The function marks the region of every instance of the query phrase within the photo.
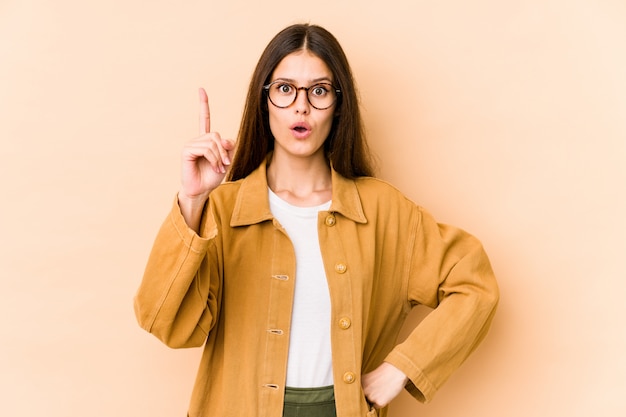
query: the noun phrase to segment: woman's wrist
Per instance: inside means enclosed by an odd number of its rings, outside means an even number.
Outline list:
[[[182,191],[178,193],[178,204],[182,215],[188,227],[195,231],[197,234],[199,231],[199,227],[203,211],[207,201],[208,201],[208,196],[200,196],[192,197],[186,196]]]

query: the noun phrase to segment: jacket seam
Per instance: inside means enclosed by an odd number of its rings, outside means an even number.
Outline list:
[[[150,324],[149,328],[151,333],[157,319],[157,317],[163,308],[166,300],[171,292],[174,283],[179,275],[182,268],[186,261],[189,256],[190,248],[187,246],[185,246],[186,250],[179,255],[180,261],[175,271],[171,275],[163,295],[159,301],[152,317],[151,316]]]
[[[409,313],[413,306],[413,304],[409,296],[409,282],[411,275],[411,267],[413,263],[413,259],[415,252],[415,246],[417,231],[421,222],[421,213],[417,208],[412,212],[416,213],[412,216],[410,229],[411,231],[411,239],[409,239],[406,250],[406,262],[404,268],[404,272],[402,293],[405,299],[404,308],[405,313]]]

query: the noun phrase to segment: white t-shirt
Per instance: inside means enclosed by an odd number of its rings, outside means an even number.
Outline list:
[[[333,385],[330,331],[330,319],[331,311],[329,290],[322,259],[319,243],[317,226],[318,222],[318,212],[329,210],[331,202],[312,207],[300,207],[291,205],[269,190],[270,210],[286,231],[295,249],[296,261],[295,293],[292,314],[286,385],[290,387],[319,387]]]

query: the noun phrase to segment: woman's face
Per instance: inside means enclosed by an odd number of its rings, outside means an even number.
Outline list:
[[[323,145],[330,132],[332,126],[336,103],[332,104],[329,108],[322,110],[313,107],[307,98],[307,90],[297,90],[297,96],[294,103],[284,108],[277,107],[268,100],[270,129],[275,139],[275,156],[286,156],[303,158],[324,157]],[[333,84],[333,76],[327,65],[318,57],[306,50],[302,50],[290,54],[283,58],[273,72],[270,82],[282,81],[286,84],[275,83],[272,88],[277,88],[284,92],[290,91],[289,83],[296,88],[309,87],[322,83],[326,85]],[[324,91],[316,88],[309,91],[313,95]]]

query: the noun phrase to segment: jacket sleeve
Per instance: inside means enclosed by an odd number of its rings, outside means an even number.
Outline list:
[[[404,371],[410,380],[406,388],[419,401],[428,402],[456,369],[460,366],[486,335],[499,301],[499,290],[488,258],[480,242],[474,237],[455,227],[437,224],[428,213],[418,208],[414,223],[414,237],[412,247],[407,257],[409,265],[407,279],[407,299],[409,303],[426,305],[435,308],[410,334],[404,342],[396,346],[385,360]]]
[[[167,345],[176,348],[200,346],[204,344],[210,330],[214,325],[219,307],[220,275],[215,255],[214,239],[217,234],[217,228],[211,210],[205,210],[200,236],[188,228],[181,214],[177,202],[158,232],[139,288],[134,300],[135,315],[141,327],[154,335]]]

